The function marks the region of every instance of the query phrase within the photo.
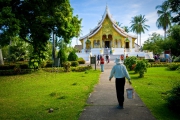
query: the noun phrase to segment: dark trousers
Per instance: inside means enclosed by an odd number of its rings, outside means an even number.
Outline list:
[[[120,106],[123,106],[124,98],[124,90],[125,82],[125,78],[116,78],[116,89],[117,99],[119,103]]]

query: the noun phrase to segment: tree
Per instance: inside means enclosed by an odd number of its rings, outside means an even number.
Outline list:
[[[140,35],[140,47],[141,45],[141,33],[145,33],[145,30],[148,30],[149,27],[151,27],[145,24],[148,20],[145,18],[145,15],[139,15],[134,17],[133,17],[131,21],[132,24],[130,28],[131,28],[131,31],[135,32],[135,33]],[[138,44],[138,39],[137,42]]]
[[[124,31],[128,33],[129,31],[129,27],[127,26],[123,26],[123,29],[126,30]]]
[[[140,60],[139,62],[138,60],[135,68],[135,73],[139,73],[139,77],[141,78],[144,77],[144,73],[147,72],[147,65],[145,60]]]
[[[67,56],[65,50],[62,48],[61,48],[58,53],[58,58],[60,58],[60,65],[63,66],[63,62],[64,64],[67,60]]]
[[[151,26],[149,26],[144,23],[148,21],[145,17],[145,15],[140,15],[138,16],[139,20],[138,27],[139,31],[138,29],[140,36],[140,47],[141,45],[141,33],[145,33],[145,30],[149,30],[147,29]]]
[[[50,0],[30,0],[32,1],[26,0],[12,0],[4,1],[0,0],[0,29],[3,33],[0,33],[0,43],[1,45],[5,45],[9,44],[10,40],[10,38],[18,35],[20,38],[29,43],[33,45],[34,50],[34,54],[38,54],[39,55],[42,51],[46,51],[46,47],[47,43],[50,38],[50,36],[51,32],[55,32],[57,36],[63,39],[67,43],[69,43],[72,38],[78,36],[80,29],[81,19],[79,20],[77,15],[73,17],[73,10],[70,5],[69,0],[58,0],[54,1]]]
[[[131,70],[133,69],[133,65],[136,64],[137,58],[138,57],[133,56],[131,57],[129,57],[125,59],[124,63],[130,71]]]
[[[168,40],[170,44],[171,42],[171,46],[169,46],[169,49],[171,49],[171,53],[176,56],[179,56],[180,54],[180,25],[175,25],[171,27],[168,32]]]
[[[120,28],[122,24],[122,23],[116,22],[116,23]]]
[[[0,48],[0,65],[4,65],[3,55],[2,54],[2,50]]]
[[[177,23],[179,26],[180,24],[180,6],[179,8],[180,4],[180,1],[178,0],[167,0],[169,4],[169,6],[171,10],[171,12],[175,14],[172,18],[172,22]]]
[[[77,61],[78,57],[75,52],[76,51],[74,51],[70,52],[70,54],[68,56],[68,61]]]
[[[10,45],[9,46],[9,56],[8,60],[15,62],[18,61],[24,61],[26,59],[27,59],[28,50],[27,52],[28,48],[27,50],[28,45],[29,44],[27,44],[23,41],[18,38],[19,37],[14,37],[13,39],[15,40],[12,40]]]
[[[159,17],[156,22],[157,27],[159,28],[163,28],[164,32],[164,38],[166,38],[166,31],[169,26],[171,26],[171,20],[170,22],[171,14],[169,7],[169,3],[166,1],[164,2],[162,3],[164,4],[156,6],[156,9],[160,9],[157,11],[157,13]]]
[[[131,24],[130,28],[133,33],[134,31],[137,35],[138,37],[139,32],[138,24],[139,20],[138,21],[138,16],[134,16],[136,17],[132,17]],[[137,45],[138,43],[138,38],[137,39]]]
[[[154,33],[151,35],[150,36],[148,39],[148,40],[145,41],[143,46],[143,50],[146,50],[151,51],[155,54],[161,54],[164,50],[162,46],[163,42],[164,42],[163,39],[161,35],[156,33]]]

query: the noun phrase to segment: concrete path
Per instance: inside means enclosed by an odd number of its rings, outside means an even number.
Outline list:
[[[85,107],[85,108],[80,117],[79,120],[155,120],[150,111],[149,111],[141,100],[135,92],[135,98],[133,99],[127,99],[126,92],[125,90],[125,96],[124,109],[118,109],[116,108],[118,104],[116,96],[115,85],[115,81],[114,77],[111,81],[111,82],[108,80],[112,66],[116,64],[112,61],[108,64],[105,64],[105,70],[102,74],[101,72],[99,83],[95,86],[94,90],[91,94],[88,100],[87,99],[87,104],[89,104],[89,106]],[[125,88],[125,89],[131,87],[128,83],[126,83]],[[97,66],[97,69],[100,69],[100,66]],[[95,68],[93,64],[93,69]]]

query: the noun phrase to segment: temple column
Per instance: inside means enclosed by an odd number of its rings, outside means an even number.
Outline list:
[[[122,44],[122,46],[120,47],[124,48],[125,47],[124,44],[125,38],[123,37],[121,42]]]
[[[102,28],[100,31],[100,46],[102,49]]]
[[[93,48],[94,40],[91,40],[91,48]]]
[[[112,39],[112,47],[114,47],[114,39]]]

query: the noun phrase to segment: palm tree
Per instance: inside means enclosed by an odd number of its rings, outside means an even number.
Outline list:
[[[136,17],[132,17],[131,23],[132,25],[131,24],[130,29],[133,33],[134,31],[137,35],[137,45],[138,43],[138,36],[139,32],[138,25],[139,19],[138,21],[138,16],[134,16]]]
[[[138,27],[139,31],[138,29],[140,36],[140,47],[141,45],[141,33],[145,33],[145,30],[149,31],[148,30],[148,29],[150,26],[145,24],[145,22],[149,21],[145,18],[145,15],[140,15],[138,16],[139,24],[138,22]]]
[[[159,17],[156,22],[157,27],[159,28],[163,28],[164,32],[164,38],[166,38],[166,31],[169,26],[171,26],[171,20],[170,22],[171,14],[169,6],[169,4],[166,0],[165,2],[162,3],[164,4],[156,6],[156,9],[160,9],[157,11],[157,13]]]
[[[131,21],[132,25],[130,26],[131,30],[132,31],[136,33],[138,35],[139,33],[140,37],[140,47],[141,45],[141,33],[144,33],[146,29],[147,31],[149,26],[144,23],[148,21],[145,17],[145,15],[139,15],[134,17],[133,17]],[[137,40],[137,45],[138,43],[138,38]]]
[[[129,30],[128,26],[124,26],[122,27],[125,31],[126,32],[127,32],[128,34]]]

